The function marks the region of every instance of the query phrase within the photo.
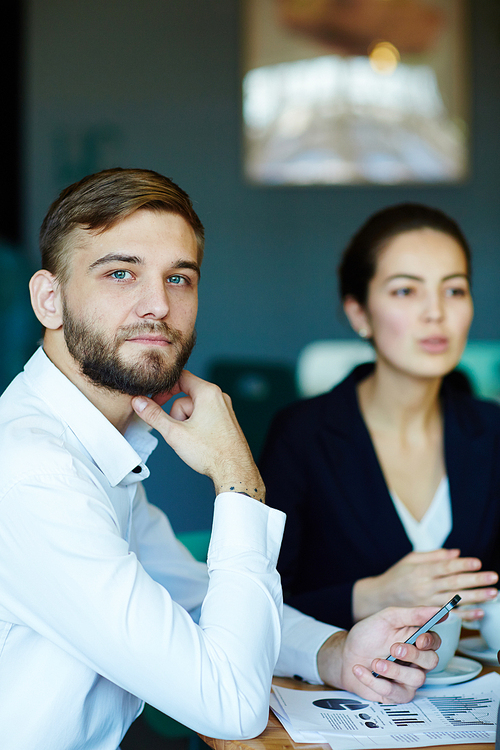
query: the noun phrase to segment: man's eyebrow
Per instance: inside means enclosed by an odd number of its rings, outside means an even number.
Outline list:
[[[201,275],[201,269],[199,264],[193,261],[188,260],[184,259],[180,259],[171,266],[172,269],[179,269],[177,270],[185,269],[190,269],[196,272],[199,278]]]
[[[127,255],[116,253],[109,253],[93,262],[88,269],[89,272],[103,265],[118,262],[139,265],[144,265],[144,260],[138,256]],[[171,265],[171,269],[179,270],[184,269],[192,269],[200,278],[201,272],[199,264],[193,261],[185,259],[180,259]]]
[[[121,254],[110,253],[98,259],[91,264],[88,269],[90,271],[100,266],[113,262],[119,262],[133,264],[143,264],[143,259],[137,256],[133,256]]]

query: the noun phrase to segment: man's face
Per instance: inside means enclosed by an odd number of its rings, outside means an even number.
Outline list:
[[[154,395],[171,389],[177,381],[194,345],[199,271],[196,240],[193,230],[184,219],[176,214],[139,210],[100,235],[77,229],[72,239],[73,249],[70,278],[61,293],[63,306],[63,332],[67,348],[83,374],[96,385],[131,395]]]

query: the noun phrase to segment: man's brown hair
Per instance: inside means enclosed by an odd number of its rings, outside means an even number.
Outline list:
[[[64,189],[49,209],[40,229],[40,247],[42,258],[42,267],[54,275],[62,286],[68,281],[71,254],[67,240],[76,228],[104,232],[139,209],[174,213],[184,218],[194,231],[196,238],[199,264],[202,260],[204,245],[204,230],[201,222],[194,210],[189,196],[171,180],[152,170],[114,168],[90,175]]]

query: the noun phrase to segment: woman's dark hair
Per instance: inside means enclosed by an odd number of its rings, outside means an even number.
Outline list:
[[[442,211],[422,204],[412,203],[403,203],[388,207],[372,215],[352,238],[344,252],[338,270],[341,300],[351,295],[362,307],[366,304],[369,283],[375,274],[379,255],[391,239],[405,232],[428,228],[442,232],[456,240],[463,250],[467,264],[467,272],[470,279],[471,271],[471,254],[467,240],[456,222]]]

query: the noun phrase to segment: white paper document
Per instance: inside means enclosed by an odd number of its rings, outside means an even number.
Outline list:
[[[334,750],[358,750],[364,748],[421,747],[447,744],[494,743],[500,692],[500,674],[491,673],[483,677],[462,684],[437,688],[430,687],[419,690],[411,704],[384,704],[365,700],[354,694],[341,691],[315,691],[297,690],[273,686],[271,708],[295,742],[316,743],[329,743]]]

